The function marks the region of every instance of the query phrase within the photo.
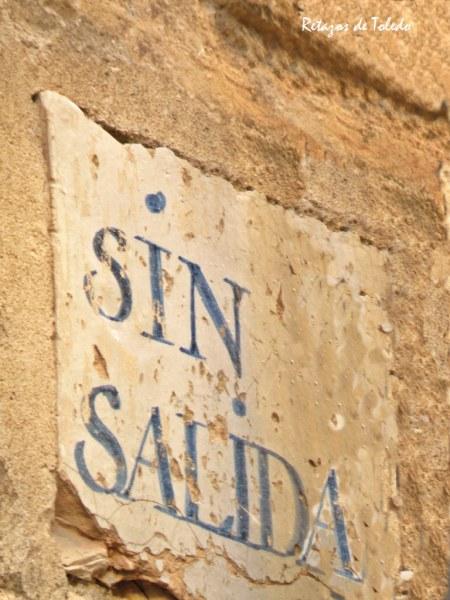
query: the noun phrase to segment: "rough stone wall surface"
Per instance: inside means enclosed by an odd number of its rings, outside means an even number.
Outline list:
[[[67,96],[121,142],[139,142],[149,148],[165,146],[204,172],[218,174],[240,190],[257,190],[269,202],[321,221],[332,231],[352,231],[366,244],[387,252],[391,290],[387,307],[393,330],[393,361],[390,376],[399,429],[397,480],[398,496],[391,499],[401,526],[401,571],[414,571],[411,581],[397,581],[399,598],[440,600],[447,595],[449,485],[448,468],[449,376],[449,295],[448,222],[450,141],[447,102],[450,91],[448,64],[448,2],[362,2],[356,11],[351,2],[339,3],[339,8],[322,7],[320,2],[155,1],[0,0],[1,103],[2,242],[2,342],[0,468],[1,481],[0,598],[105,598],[110,593],[99,586],[67,580],[52,532],[57,491],[56,369],[51,207],[43,118],[33,99],[40,90],[49,89]],[[299,34],[301,14],[326,20],[355,19],[360,14],[405,15],[415,23],[414,41],[406,43],[404,37],[335,37]],[[156,597],[164,593],[130,584],[115,592],[127,597]]]

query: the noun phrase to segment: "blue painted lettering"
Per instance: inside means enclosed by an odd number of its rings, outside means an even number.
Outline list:
[[[339,575],[358,582],[362,581],[362,577],[354,571],[351,565],[352,562],[343,512],[339,502],[338,482],[336,472],[333,468],[329,474],[322,492],[318,510],[315,522],[310,534],[304,553],[298,562],[301,564],[308,564],[308,558],[311,552],[313,544],[319,529],[333,530],[334,534],[337,551],[340,563],[340,568],[335,570]],[[331,513],[333,524],[333,528],[322,521],[321,517],[324,507],[325,500],[327,495],[330,503]]]
[[[240,321],[240,316],[239,312],[241,300],[244,293],[249,293],[249,291],[227,278],[223,280],[232,287],[233,295],[234,326],[235,332],[233,337],[225,318],[209,285],[199,265],[191,262],[183,257],[179,257],[180,261],[187,265],[191,275],[191,288],[190,295],[191,317],[190,321],[191,327],[191,342],[189,348],[179,348],[182,352],[200,359],[206,358],[200,353],[197,341],[195,291],[197,290],[227,350],[237,375],[241,377],[242,373],[241,356]]]
[[[136,239],[146,244],[149,249],[150,284],[152,299],[154,313],[153,322],[152,333],[142,332],[142,335],[165,344],[172,345],[174,343],[169,341],[164,337],[163,330],[163,325],[165,317],[164,302],[164,295],[162,283],[162,276],[161,253],[171,255],[169,251],[140,236],[135,236]]]
[[[270,510],[270,497],[269,458],[279,463],[283,466],[289,477],[294,492],[295,512],[295,520],[293,524],[293,531],[290,542],[286,550],[286,555],[294,555],[297,547],[303,547],[309,528],[309,516],[307,502],[304,487],[300,477],[292,465],[283,457],[271,450],[256,444],[247,444],[257,449],[259,456],[260,498],[261,516],[267,515],[266,519],[263,523],[261,533],[263,545],[267,544],[268,549],[271,545],[272,531],[271,516],[267,517]]]
[[[193,501],[190,489],[190,485],[196,488],[198,483],[197,445],[196,437],[197,429],[197,424],[194,422],[185,422],[185,429],[186,452],[185,469],[186,484],[185,505],[185,510],[187,518],[198,522],[198,505]]]
[[[160,509],[171,514],[175,512],[174,492],[171,479],[169,462],[166,448],[162,440],[162,426],[158,407],[153,407],[151,411],[151,416],[148,422],[144,433],[127,488],[124,493],[124,496],[128,497],[133,486],[139,464],[151,466],[151,462],[143,457],[143,452],[151,429],[152,429],[155,446],[158,472],[161,494],[163,500],[164,506],[156,506]]]
[[[249,506],[248,485],[245,452],[245,440],[231,434],[229,437],[233,440],[234,450],[234,461],[236,481],[237,511],[237,535],[240,540],[247,541],[249,533]]]
[[[261,531],[261,545],[269,549],[273,544],[273,537],[272,514],[270,500],[270,482],[269,475],[268,454],[265,449],[261,448],[258,453],[258,466],[259,476],[260,498]]]
[[[129,316],[132,306],[132,296],[130,280],[118,262],[114,259],[104,250],[103,246],[105,235],[108,232],[118,243],[118,248],[123,251],[126,247],[126,241],[125,234],[117,228],[111,227],[101,229],[96,233],[93,239],[93,246],[94,252],[100,262],[107,264],[115,278],[119,287],[121,295],[121,303],[116,314],[112,315],[106,314],[100,306],[97,310],[100,315],[112,321],[123,321]],[[98,272],[94,270],[84,276],[83,285],[87,298],[91,306],[95,307],[94,301],[93,282],[93,278]]]
[[[90,417],[86,427],[92,437],[98,441],[104,448],[114,461],[116,468],[116,479],[114,485],[108,488],[98,483],[92,476],[87,467],[84,456],[85,441],[81,441],[76,444],[75,451],[75,461],[82,479],[89,488],[98,493],[115,494],[119,494],[126,482],[127,478],[127,468],[124,454],[120,445],[117,439],[103,423],[96,413],[95,404],[98,395],[102,395],[106,397],[110,406],[115,410],[119,410],[121,405],[119,394],[117,390],[114,386],[106,385],[93,388],[89,395],[89,401]]]

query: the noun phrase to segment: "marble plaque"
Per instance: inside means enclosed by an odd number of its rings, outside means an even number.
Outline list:
[[[59,479],[65,490],[59,521],[65,531],[63,561],[69,573],[93,577],[111,585],[121,578],[139,578],[160,583],[179,598],[215,600],[296,600],[392,598],[393,573],[397,570],[397,521],[389,503],[395,494],[394,455],[396,439],[395,412],[389,388],[392,328],[385,309],[388,290],[386,255],[349,232],[332,232],[321,222],[271,204],[257,192],[240,192],[222,178],[205,174],[164,147],[153,149],[117,141],[66,98],[52,92],[42,92],[41,101],[47,120],[49,171],[53,207],[58,381]],[[79,512],[67,509],[68,493],[93,528],[75,524]],[[74,529],[86,537],[85,542],[70,542]]]

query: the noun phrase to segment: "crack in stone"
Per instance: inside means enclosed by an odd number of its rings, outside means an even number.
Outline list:
[[[107,519],[88,510],[82,502],[73,484],[58,473],[57,478],[57,494],[55,504],[55,520],[53,532],[57,539],[66,530],[72,531],[81,538],[104,544],[103,560],[98,560],[99,553],[88,555],[85,561],[78,558],[75,562],[64,565],[67,573],[75,580],[100,582],[108,587],[113,588],[123,581],[134,581],[141,580],[165,590],[171,594],[168,598],[183,598],[183,600],[195,600],[187,590],[184,581],[184,570],[190,565],[204,558],[204,549],[197,546],[195,555],[175,555],[168,549],[154,555],[145,547],[145,560],[141,553],[129,551],[113,526],[109,529],[102,528],[97,522],[97,518]],[[156,560],[164,563],[164,572],[170,575],[170,585],[161,581],[161,573],[157,566]],[[142,501],[153,502],[147,499]],[[71,568],[76,570],[71,573]]]

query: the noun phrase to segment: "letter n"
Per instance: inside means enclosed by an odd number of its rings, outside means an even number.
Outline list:
[[[240,319],[240,303],[244,292],[250,293],[249,291],[227,278],[223,280],[232,287],[233,295],[234,329],[234,337],[231,332],[225,318],[209,285],[198,264],[193,263],[182,257],[179,257],[180,261],[187,265],[190,271],[191,277],[190,309],[191,339],[191,343],[189,348],[180,348],[181,351],[197,358],[205,358],[200,352],[197,341],[195,292],[197,291],[215,326],[227,350],[238,377],[242,375],[241,354]]]

